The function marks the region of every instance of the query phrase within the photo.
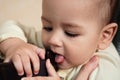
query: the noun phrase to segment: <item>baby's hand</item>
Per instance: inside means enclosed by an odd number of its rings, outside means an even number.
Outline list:
[[[28,77],[22,78],[22,80],[62,80],[60,78],[56,72],[54,68],[50,62],[50,60],[48,58],[46,61],[46,66],[49,76],[44,77],[42,76]]]
[[[91,73],[95,68],[96,70],[96,68],[98,65],[99,60],[98,57],[94,56],[94,58],[93,56],[89,62],[88,60],[88,64],[87,62],[83,67],[82,65],[82,68],[79,73],[75,80],[89,80],[89,77]],[[21,79],[24,80],[61,80],[53,67],[49,60],[49,58],[46,63],[47,70],[49,74],[49,76],[47,77],[40,76],[32,77],[26,77]]]
[[[39,72],[40,66],[40,59],[44,59],[45,51],[42,49],[38,48],[38,47],[28,43],[26,43],[23,41],[19,39],[11,39],[7,40],[9,41],[9,46],[8,44],[6,45],[10,47],[8,47],[5,51],[5,58],[4,62],[8,62],[12,61],[18,73],[18,75],[23,75],[25,71],[26,76],[32,76],[32,72],[31,63],[33,67],[33,71],[35,75],[36,74]],[[12,46],[11,44],[10,43],[12,43]],[[8,43],[7,41],[6,44],[7,43]],[[11,47],[10,46],[11,45]]]

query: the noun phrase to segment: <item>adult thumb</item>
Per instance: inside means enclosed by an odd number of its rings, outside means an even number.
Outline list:
[[[93,56],[85,65],[83,65],[80,71],[78,76],[77,76],[76,80],[89,80],[89,77],[92,72],[93,71],[97,68],[99,60],[97,56]]]

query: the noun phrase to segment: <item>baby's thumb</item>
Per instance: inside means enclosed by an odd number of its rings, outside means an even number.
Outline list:
[[[50,61],[50,59],[47,59],[46,64],[46,66],[48,73],[49,76],[58,76],[53,66]]]

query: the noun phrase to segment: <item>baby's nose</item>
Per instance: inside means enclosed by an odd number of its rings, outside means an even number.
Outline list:
[[[51,35],[48,41],[49,44],[55,46],[61,46],[62,44],[62,39],[60,35],[58,34],[55,34]]]

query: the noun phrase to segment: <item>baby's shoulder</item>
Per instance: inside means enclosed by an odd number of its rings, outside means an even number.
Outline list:
[[[100,58],[99,65],[92,73],[90,77],[90,80],[120,80],[120,57],[118,53],[113,44],[111,44],[107,49],[97,52],[96,55]]]

